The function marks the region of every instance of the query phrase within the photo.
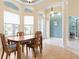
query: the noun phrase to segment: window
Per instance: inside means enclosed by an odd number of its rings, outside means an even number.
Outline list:
[[[15,14],[10,12],[4,11],[4,34],[7,36],[11,36],[16,35],[19,29],[20,19],[19,15]]]
[[[24,31],[26,35],[32,35],[34,30],[33,31],[34,20],[34,16],[25,16],[24,19]]]

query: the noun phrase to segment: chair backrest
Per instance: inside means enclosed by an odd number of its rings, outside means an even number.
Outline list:
[[[17,36],[24,36],[24,32],[17,32]]]
[[[3,49],[6,51],[8,51],[8,46],[6,42],[5,35],[0,33],[0,37],[2,44]]]
[[[36,37],[34,44],[35,42],[35,46],[38,47],[40,44],[41,46],[42,40],[42,32],[41,31],[37,31],[35,34],[35,39]]]

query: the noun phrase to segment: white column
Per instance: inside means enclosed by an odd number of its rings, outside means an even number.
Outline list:
[[[63,26],[63,33],[64,31],[63,36],[64,46],[67,46],[69,41],[69,23],[68,16],[69,18],[68,13],[68,0],[66,0],[64,3],[64,13]]]
[[[45,20],[46,28],[45,26],[46,30],[46,34],[45,32],[46,35],[46,38],[50,38],[50,14],[46,13],[45,16]]]
[[[24,15],[22,14],[20,14],[20,24],[19,31],[24,31]]]
[[[4,25],[4,11],[3,0],[1,0],[0,3],[0,33],[3,33]]]
[[[0,33],[3,33],[4,31],[4,11],[3,0],[0,0]],[[0,42],[0,48],[2,48],[1,43],[1,39]]]
[[[38,25],[38,15],[36,13],[34,16],[34,33],[39,30]]]
[[[24,31],[24,13],[23,9],[21,9],[20,16],[20,22],[19,31]],[[23,8],[22,5],[21,8]]]

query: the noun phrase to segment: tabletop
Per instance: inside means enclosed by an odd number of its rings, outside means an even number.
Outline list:
[[[25,36],[10,36],[8,38],[7,36],[8,40],[13,41],[26,41],[27,40],[34,39],[34,35],[29,35]]]

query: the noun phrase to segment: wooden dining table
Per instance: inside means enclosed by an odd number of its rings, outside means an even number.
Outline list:
[[[11,36],[7,37],[8,39],[8,41],[13,42],[17,43],[16,44],[17,52],[17,59],[22,59],[21,56],[21,42],[30,41],[28,40],[33,40],[34,39],[34,35],[29,35],[25,36]]]

